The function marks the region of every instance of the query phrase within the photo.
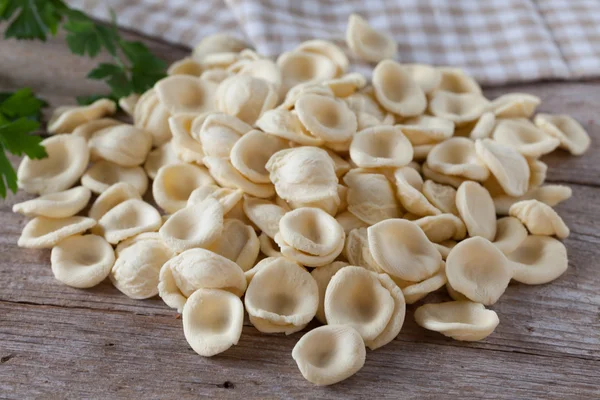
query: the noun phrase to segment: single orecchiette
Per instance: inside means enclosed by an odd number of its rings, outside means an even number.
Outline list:
[[[423,217],[414,221],[424,232],[431,242],[438,243],[448,240],[461,240],[465,238],[466,234],[466,227],[462,220],[453,214],[445,213],[439,215]]]
[[[452,67],[439,67],[438,70],[441,75],[441,81],[437,89],[441,91],[445,91],[458,94],[465,93],[470,93],[481,94],[482,90],[478,83],[461,69]]]
[[[560,143],[560,147],[565,149],[574,155],[581,155],[590,147],[591,141],[589,136],[580,123],[570,116],[562,114],[557,115],[545,114],[537,114],[534,120],[536,126],[551,136],[557,138]]]
[[[155,231],[161,226],[162,220],[157,210],[149,204],[136,198],[123,201],[106,212],[98,221],[98,233],[104,236],[109,243],[116,244],[123,240],[141,233]]]
[[[351,140],[357,129],[356,116],[343,100],[316,94],[305,94],[300,96],[296,102],[295,108],[299,119],[303,126],[314,136],[327,142],[342,143]]]
[[[24,228],[21,235],[18,240],[18,246],[28,248],[49,248],[55,245],[67,237],[82,233],[96,225],[96,221],[90,218],[73,216],[72,217],[62,218],[37,217],[28,222]]]
[[[347,262],[340,261],[336,261],[332,263],[312,270],[311,273],[317,284],[319,292],[319,305],[316,313],[316,317],[321,323],[325,324],[327,323],[324,309],[324,301],[326,289],[331,279],[340,269],[349,265]]]
[[[199,128],[197,125],[200,120],[197,118],[191,128],[191,134],[193,138],[200,141],[203,151],[206,156],[229,158],[231,150],[236,141],[252,129],[252,127],[239,119],[233,116],[222,113],[212,113],[207,116]]]
[[[403,120],[401,124],[396,125],[396,127],[401,129],[413,146],[414,145],[421,145],[432,144],[440,142],[450,138],[454,133],[454,124],[452,121],[441,118],[424,115],[421,116],[410,118]]]
[[[66,238],[53,248],[51,254],[51,261],[52,271],[56,279],[69,286],[79,288],[89,288],[95,286],[100,283],[108,276],[115,261],[114,251],[110,245],[104,238],[94,235],[78,235]]]
[[[510,262],[502,252],[488,240],[480,237],[473,237],[458,243],[450,252],[446,260],[446,274],[451,287],[466,296],[471,300],[486,305],[492,305],[499,299],[506,289],[512,276],[512,267]]]
[[[240,138],[233,146],[230,153],[230,159],[233,166],[243,175],[251,181],[257,183],[270,183],[269,173],[266,169],[266,165],[271,156],[277,152],[288,147],[287,142],[273,135],[270,135],[258,130],[252,130]]]
[[[169,128],[168,120],[171,115],[167,109],[159,100],[155,89],[150,89],[141,96],[135,106],[133,117],[135,126],[139,128],[144,129],[150,133],[152,137],[153,146],[159,146],[167,142],[171,139],[172,135]]]
[[[225,219],[223,223],[223,229],[219,238],[208,246],[208,249],[233,261],[244,271],[251,269],[255,265],[260,249],[260,243],[255,231],[251,226],[245,224],[239,220],[235,219]]]
[[[470,236],[480,236],[490,241],[494,240],[496,233],[496,215],[493,201],[487,190],[476,182],[466,181],[458,188],[456,196],[456,206]]]
[[[216,33],[203,37],[202,39],[193,49],[192,57],[196,60],[200,60],[209,54],[234,52],[237,53],[249,47],[249,45],[244,41],[235,37],[228,33]]]
[[[279,108],[266,111],[256,123],[257,127],[264,131],[265,133],[289,140],[295,143],[307,146],[318,146],[324,143],[323,139],[313,136],[302,124],[296,113],[283,108]]]
[[[303,42],[296,47],[295,51],[313,53],[322,55],[330,59],[337,66],[338,70],[337,75],[341,75],[348,69],[349,61],[343,50],[333,43],[329,41],[317,39],[315,40],[310,40]]]
[[[405,72],[401,65],[391,60],[384,60],[379,63],[373,71],[373,77],[372,79],[376,97],[382,107],[391,112],[404,117],[418,116],[424,112],[427,106],[427,100],[423,91],[407,72]]]
[[[89,152],[85,138],[65,134],[53,136],[43,140],[41,144],[46,150],[48,157],[41,159],[31,159],[27,156],[23,158],[17,172],[18,184],[20,188],[31,194],[46,194],[63,191],[73,186],[79,179],[86,169],[89,159]]]
[[[12,211],[30,217],[40,216],[54,218],[66,218],[74,215],[86,207],[91,197],[91,191],[85,187],[79,186],[64,191],[47,194],[34,199],[12,205]]]
[[[384,175],[368,173],[358,170],[352,170],[344,176],[344,182],[348,187],[347,199],[348,205],[348,211],[367,224],[374,224],[380,221],[391,218],[396,218],[401,216],[401,209],[395,197],[393,185]]]
[[[560,216],[549,205],[537,200],[523,200],[512,205],[509,210],[509,215],[518,218],[527,228],[530,233],[536,235],[546,235],[550,236],[555,235],[559,238],[563,239],[569,236],[570,231]]]
[[[48,133],[56,134],[63,133],[70,133],[79,126],[90,121],[98,119],[108,115],[114,114],[116,110],[116,105],[113,101],[106,99],[100,99],[87,106],[65,106],[56,108],[48,123],[47,128]]]
[[[429,110],[434,116],[447,119],[455,123],[456,126],[463,126],[478,119],[487,109],[489,105],[489,101],[480,94],[474,93],[454,93],[444,90],[439,90],[434,93],[433,97],[429,103]]]
[[[481,139],[489,138],[492,134],[496,123],[496,118],[493,112],[484,112],[474,125],[469,134],[469,137],[474,140]]]
[[[384,273],[383,269],[377,265],[373,257],[369,248],[367,227],[361,228],[356,228],[350,231],[347,235],[347,239],[344,248],[343,255],[351,265],[360,266],[377,273]]]
[[[173,151],[178,159],[185,162],[202,164],[202,161],[205,156],[202,145],[198,139],[192,137],[192,127],[200,125],[208,115],[204,114],[199,115],[195,113],[181,113],[169,118],[169,125],[173,138],[170,142]]]
[[[481,304],[475,303],[468,301],[454,301],[445,303],[431,304],[427,304],[420,307],[415,311],[415,321],[421,326],[427,329],[439,332],[456,340],[469,341],[475,341],[482,340],[491,334],[499,323],[499,319],[496,313],[492,310],[488,310]]]
[[[202,80],[192,76],[186,75],[174,75],[161,79],[155,86],[156,94],[160,103],[173,115],[180,113],[202,113],[216,110],[216,100],[217,84],[206,80]]]
[[[345,211],[336,215],[336,219],[341,226],[344,230],[347,236],[348,233],[354,229],[359,228],[365,228],[369,226],[368,224],[357,217],[349,211]]]
[[[181,312],[187,299],[198,289],[223,289],[239,297],[244,294],[246,287],[246,279],[242,270],[237,264],[224,257],[204,249],[196,248],[185,251],[169,260],[162,266],[159,276],[158,292],[163,301],[170,307],[176,309]]]
[[[525,156],[535,158],[551,152],[557,148],[560,142],[557,138],[551,136],[538,128],[528,120],[524,119],[502,119],[496,126],[493,132],[493,139],[498,142],[512,147]]]
[[[223,209],[223,213],[226,214],[230,211],[240,202],[243,197],[243,191],[239,189],[221,188],[216,185],[211,184],[207,185],[204,185],[194,190],[189,196],[187,206],[199,203],[206,199],[207,197],[211,197],[219,201]]]
[[[100,194],[107,190],[113,185],[120,182],[124,182],[128,183],[137,189],[138,193],[142,195],[146,192],[148,185],[148,178],[143,168],[139,167],[123,167],[105,160],[101,160],[93,164],[85,173],[81,178],[81,184],[85,187],[89,188],[93,193]]]
[[[349,326],[338,325],[334,326],[322,326],[314,329],[304,335],[296,344],[292,352],[292,356],[305,379],[317,385],[329,385],[337,383],[352,376],[361,369],[365,362],[366,352],[362,337],[355,329]]]
[[[405,209],[410,212],[418,216],[438,215],[441,213],[439,209],[432,205],[421,191],[423,186],[423,181],[419,173],[411,167],[403,167],[398,169],[394,173],[394,177],[397,190],[397,196]]]
[[[490,173],[485,163],[477,157],[475,143],[468,138],[454,137],[435,145],[431,150],[427,156],[427,166],[438,173],[479,181],[484,181],[489,177]]]
[[[427,237],[421,228],[414,222],[401,219],[389,219],[378,223],[368,228],[368,239],[370,252],[378,266],[390,275],[409,281],[418,282],[430,277],[439,270],[442,260],[440,254]]]
[[[173,145],[172,141],[166,142],[168,143],[163,144],[150,152],[147,157],[144,165],[144,169],[150,179],[155,179],[157,173],[160,168],[164,166],[173,164],[178,163],[181,161],[178,157]]]
[[[456,205],[456,189],[449,185],[440,184],[431,180],[427,180],[422,184],[421,190],[423,194],[432,205],[444,213],[450,213],[455,215],[459,214]]]
[[[375,350],[389,343],[397,337],[403,325],[406,311],[406,302],[402,291],[400,288],[390,276],[386,274],[378,274],[377,277],[381,285],[388,290],[394,301],[394,308],[391,317],[383,331],[378,336],[371,340],[365,340],[365,344],[372,350]]]
[[[381,125],[363,130],[354,135],[350,148],[350,156],[353,162],[359,167],[368,168],[391,167],[401,167],[407,165],[413,158],[413,149],[411,144],[404,134],[398,127]]]
[[[366,78],[361,74],[357,72],[353,72],[342,76],[338,78],[331,79],[323,82],[322,85],[329,87],[335,96],[340,98],[349,96],[366,86],[367,82]]]
[[[534,199],[542,202],[550,206],[554,206],[568,199],[572,196],[572,190],[570,187],[562,185],[545,185],[530,190],[522,196],[516,197],[505,195],[498,196],[493,198],[494,204],[496,209],[496,213],[500,215],[508,215],[510,207],[515,203],[524,200],[529,200]]]
[[[144,299],[152,297],[158,294],[159,273],[163,264],[175,255],[162,240],[157,233],[146,234],[139,235],[120,243],[117,247],[117,257],[111,270],[109,277],[114,286],[120,291],[129,297],[135,299]],[[126,243],[128,246],[121,246]]]
[[[102,118],[100,119],[92,120],[76,127],[71,134],[75,136],[79,136],[89,140],[95,132],[102,130],[106,128],[124,124],[123,122],[115,119],[109,118]]]
[[[144,163],[152,145],[152,140],[151,135],[147,132],[128,124],[122,124],[105,128],[94,133],[88,141],[88,145],[90,149],[90,156],[92,160],[103,159],[125,167],[133,167]]]
[[[301,83],[313,83],[333,78],[338,75],[338,67],[334,61],[322,54],[304,51],[283,52],[277,59],[277,63],[282,75],[282,89],[285,93],[291,88]]]
[[[196,189],[208,185],[214,184],[214,181],[206,169],[193,164],[181,163],[160,167],[152,186],[152,192],[157,205],[168,213],[173,213],[185,207],[191,194]]]
[[[243,192],[256,197],[263,198],[267,198],[272,197],[275,193],[275,187],[270,183],[256,183],[251,181],[239,172],[232,164],[230,160],[217,157],[205,157],[204,162],[207,167],[208,167],[210,174],[218,184],[224,187],[235,189],[241,189]]]
[[[196,77],[200,77],[204,71],[202,65],[191,57],[185,57],[185,58],[178,60],[171,64],[167,70],[167,75],[190,75]]]
[[[276,326],[280,326],[279,332],[292,333],[301,329],[312,320],[316,313],[319,301],[317,284],[310,273],[293,262],[285,258],[275,258],[261,267],[255,274],[249,284],[245,296],[245,305],[252,322],[258,330],[262,328],[254,323],[252,318],[258,318],[270,323],[274,333],[277,330]]]
[[[532,285],[539,284],[544,284],[556,279],[566,271],[568,267],[567,251],[565,245],[561,242],[553,238],[546,236],[529,235],[511,252],[507,254],[508,259],[512,262],[513,274],[513,279],[519,282]]]
[[[220,236],[223,229],[223,208],[217,199],[208,197],[200,203],[183,208],[171,215],[160,229],[159,233],[167,245],[176,253],[180,253],[186,250],[197,247],[206,247],[210,245]]]
[[[425,94],[430,93],[437,89],[440,84],[442,79],[442,75],[439,69],[433,66],[424,64],[402,64],[403,70],[419,85]]]
[[[242,332],[244,317],[244,311],[243,304],[239,297],[225,290],[200,288],[190,295],[183,307],[182,315],[185,338],[195,352],[202,356],[209,357],[224,352],[233,345],[237,344]]]
[[[264,233],[271,238],[274,238],[276,233],[279,232],[279,227],[280,219],[285,215],[286,211],[285,209],[270,201],[247,196],[243,199],[243,209],[247,217]]]
[[[97,221],[110,210],[119,204],[130,199],[135,199],[142,200],[141,196],[135,187],[125,182],[119,182],[110,187],[98,196],[90,208],[88,215],[89,217],[94,219]]]
[[[535,111],[536,107],[541,103],[541,99],[538,97],[530,94],[522,93],[510,93],[498,97],[490,103],[490,108],[498,118],[530,118]]]
[[[497,226],[495,238],[493,244],[504,253],[508,254],[514,251],[527,238],[528,234],[527,230],[523,224],[516,218],[512,217],[505,217],[497,220]]]
[[[246,75],[235,75],[226,79],[220,83],[216,96],[218,109],[222,112],[236,117],[248,124],[253,125],[260,116],[266,111],[274,108],[277,103],[278,95],[273,85],[262,79]]]
[[[358,58],[372,62],[377,62],[381,60],[394,58],[397,52],[397,43],[388,35],[373,29],[362,17],[357,14],[351,14],[348,21],[346,33],[346,43],[351,50]]]
[[[494,176],[506,194],[513,196],[521,196],[527,191],[530,177],[530,171],[526,158],[510,146],[499,143],[490,139],[476,140],[475,146],[476,154]]]
[[[412,304],[444,286],[447,282],[445,270],[445,263],[442,262],[442,266],[437,273],[426,279],[420,282],[411,284],[403,288],[402,291],[406,304]]]

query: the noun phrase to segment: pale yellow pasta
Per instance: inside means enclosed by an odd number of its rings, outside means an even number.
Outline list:
[[[476,153],[479,158],[486,165],[506,194],[513,196],[519,196],[524,195],[528,188],[530,177],[530,171],[526,158],[510,146],[505,145],[489,139],[476,140],[475,147]]]
[[[364,228],[368,227],[368,224],[357,217],[349,211],[345,211],[336,215],[335,217],[338,222],[343,228],[346,235],[354,229],[359,228]]]
[[[189,196],[187,206],[199,203],[208,197],[211,197],[219,201],[223,209],[223,213],[226,214],[232,210],[241,200],[243,196],[243,191],[239,189],[221,188],[216,185],[210,184],[208,185],[204,185],[195,189]]]
[[[204,167],[197,166],[193,164],[179,163],[161,167],[158,172],[152,186],[152,192],[157,205],[168,213],[173,213],[185,207],[191,194],[196,189],[208,185],[214,184],[214,181],[208,172]]]
[[[73,216],[86,207],[91,196],[91,191],[85,187],[79,186],[64,191],[48,194],[26,201],[12,205],[12,211],[30,217],[42,216],[52,218],[63,218]]]
[[[401,65],[391,60],[384,60],[379,63],[373,71],[373,78],[372,78],[375,95],[382,107],[391,112],[403,117],[410,117],[417,116],[423,113],[427,106],[427,100],[423,91],[407,72],[404,71]]]
[[[155,84],[155,89],[158,100],[165,107],[167,111],[173,115],[180,113],[199,113],[208,112],[216,110],[216,99],[217,85],[212,82],[187,75],[174,75],[162,79]]]
[[[496,123],[496,118],[493,112],[488,112],[483,113],[477,121],[469,133],[469,137],[474,140],[481,139],[489,138],[492,134]]]
[[[534,120],[536,126],[551,136],[557,138],[560,143],[560,147],[565,149],[574,155],[582,155],[590,146],[591,140],[588,134],[578,121],[568,115],[560,114],[556,115],[546,114],[537,114]]]
[[[159,213],[155,208],[141,200],[134,198],[121,202],[106,212],[98,221],[98,233],[103,235],[109,243],[116,244],[123,240],[144,232],[150,232],[158,230],[162,224],[162,220]]]
[[[240,138],[233,146],[230,153],[230,159],[233,166],[243,175],[252,182],[259,183],[270,183],[269,173],[266,169],[266,165],[273,154],[288,147],[287,142],[273,135],[270,135],[258,130],[252,130]]]
[[[237,140],[253,128],[236,117],[221,113],[213,113],[208,115],[201,125],[197,127],[198,119],[194,120],[197,123],[192,125],[191,132],[192,137],[200,142],[205,155],[215,157],[228,158],[232,148]]]
[[[461,240],[465,238],[467,233],[465,225],[462,220],[453,214],[445,213],[437,215],[423,217],[414,221],[424,232],[430,241],[434,243],[439,243],[448,240]]]
[[[422,184],[421,190],[423,194],[432,205],[444,213],[450,213],[455,215],[459,215],[458,210],[456,207],[456,189],[449,185],[437,183],[432,180],[427,180]]]
[[[167,108],[159,100],[155,89],[150,89],[141,96],[135,106],[133,116],[135,126],[151,133],[153,146],[159,146],[167,142],[171,139],[172,135],[169,128],[168,120],[171,115]]]
[[[545,182],[547,174],[548,169],[548,165],[538,159],[532,158],[528,158],[527,161],[529,166],[530,172],[529,186],[529,190],[541,186]]]
[[[541,103],[541,99],[538,97],[530,94],[522,93],[510,93],[498,97],[490,103],[490,108],[498,118],[530,118],[535,111],[536,107]]]
[[[437,89],[441,91],[446,91],[459,94],[464,93],[470,93],[481,94],[482,90],[475,80],[464,72],[463,69],[451,67],[439,67],[438,70],[441,75],[441,80]]]
[[[483,181],[489,177],[490,173],[486,165],[477,155],[474,142],[470,139],[459,137],[454,137],[438,144],[433,147],[427,156],[427,164],[429,168],[439,173],[472,180]]]
[[[281,73],[277,64],[269,59],[258,59],[254,60],[243,60],[239,62],[239,70],[237,71],[237,75],[245,75],[261,79],[271,84],[274,90],[279,93],[281,89],[282,81]],[[228,71],[235,69],[236,65],[234,64],[228,68]]]
[[[537,127],[527,119],[504,119],[497,124],[493,132],[493,139],[500,143],[513,147],[522,154],[527,157],[538,157],[551,152],[557,148],[560,143],[558,139],[549,135]]]
[[[26,224],[17,243],[19,247],[30,248],[51,248],[66,238],[75,235],[82,233],[96,225],[96,221],[90,218],[75,216],[62,218],[35,217]]]
[[[280,138],[289,140],[300,145],[313,146],[323,145],[324,140],[313,136],[302,124],[295,111],[290,111],[284,108],[277,108],[277,109],[266,111],[256,123],[257,127],[266,133]]]
[[[316,313],[316,317],[318,321],[324,324],[327,324],[324,308],[324,301],[326,289],[332,277],[341,269],[349,265],[347,262],[340,261],[336,261],[332,263],[312,270],[311,274],[317,284],[319,292],[319,305]]]
[[[322,326],[312,330],[303,336],[294,347],[292,356],[305,379],[312,383],[321,386],[335,384],[357,373],[363,366],[367,355],[362,337],[356,330],[348,326]]]
[[[496,233],[496,217],[494,204],[492,199],[487,190],[476,182],[466,181],[458,188],[456,196],[456,204],[459,214],[465,225],[470,236],[480,236],[488,240],[494,240]]]
[[[393,185],[384,175],[368,173],[356,169],[351,171],[344,176],[344,182],[348,187],[347,199],[348,205],[348,210],[357,217],[366,223],[373,224],[386,219],[400,217],[402,212],[401,208],[395,196]]]
[[[140,195],[144,194],[148,187],[148,178],[143,168],[139,167],[123,167],[105,160],[102,160],[93,164],[85,173],[81,178],[81,184],[89,189],[94,193],[99,194],[105,191],[116,183],[125,182],[130,184],[135,187]]]
[[[244,41],[235,37],[228,33],[215,33],[204,37],[193,49],[192,57],[196,60],[202,60],[206,55],[211,54],[225,53],[232,52],[237,53],[249,47],[249,45]]]
[[[489,106],[489,101],[480,94],[474,93],[454,93],[444,90],[434,92],[433,97],[429,103],[429,110],[434,116],[446,119],[454,122],[457,127],[463,126],[480,118],[484,112],[486,112]]]
[[[24,157],[19,166],[17,172],[18,186],[28,193],[41,195],[63,191],[73,186],[79,179],[86,169],[89,159],[89,152],[86,141],[83,137],[64,134],[53,136],[43,140],[40,144],[45,148],[48,157],[41,159],[32,159],[27,156]]]
[[[185,58],[178,60],[171,64],[167,70],[167,75],[190,75],[196,77],[200,77],[204,71],[202,65],[191,57],[185,57]]]
[[[366,78],[361,74],[357,72],[352,72],[337,78],[324,81],[322,84],[330,88],[334,95],[339,98],[347,97],[358,91],[366,86],[367,82]]]
[[[114,251],[110,245],[104,238],[94,235],[78,235],[66,238],[56,245],[52,250],[50,259],[51,263],[52,271],[56,279],[69,286],[77,288],[89,288],[98,285],[108,276],[115,261]]]
[[[360,227],[352,230],[347,234],[347,238],[342,255],[347,259],[350,264],[356,266],[360,266],[377,273],[384,273],[383,269],[377,265],[373,257],[369,248],[367,227]]]
[[[558,278],[567,270],[568,266],[567,251],[565,245],[556,239],[546,236],[528,235],[515,250],[507,254],[508,259],[512,262],[513,272],[513,279],[519,282],[532,285],[543,284],[550,282]]]
[[[272,239],[279,230],[279,224],[282,217],[286,214],[286,210],[278,205],[268,200],[260,199],[248,196],[245,196],[243,202],[243,210],[247,217],[265,234]]]
[[[277,59],[277,63],[282,75],[282,89],[285,93],[292,87],[301,83],[313,83],[328,79],[332,79],[338,75],[338,66],[331,59],[324,55],[312,52],[302,51],[283,52]]]
[[[130,199],[135,199],[142,200],[141,196],[135,187],[125,182],[119,182],[111,186],[99,195],[93,203],[87,215],[97,221],[105,214],[114,207],[123,202]]]
[[[106,99],[100,99],[87,106],[64,106],[56,108],[47,124],[47,132],[53,134],[70,133],[79,126],[90,121],[114,114],[116,110],[116,105],[113,101]]]
[[[184,162],[195,163],[202,164],[203,157],[205,156],[202,145],[199,140],[193,137],[191,132],[192,126],[201,124],[206,118],[206,114],[199,115],[195,113],[181,113],[169,118],[169,126],[173,136],[170,142],[173,151],[178,159]]]
[[[295,51],[308,52],[322,55],[330,59],[338,68],[337,75],[345,73],[349,66],[349,61],[343,50],[333,43],[326,40],[315,39],[302,42],[301,44],[296,47]]]
[[[492,305],[500,298],[506,289],[512,276],[513,268],[510,262],[502,252],[488,240],[480,237],[472,237],[461,242],[452,249],[446,260],[446,273],[448,281],[452,288],[466,296],[471,300],[486,305]]]
[[[137,93],[130,93],[129,95],[122,97],[118,100],[118,104],[121,108],[129,117],[133,117],[134,115],[135,106],[141,97],[141,95]]]
[[[452,121],[441,118],[424,115],[403,120],[401,124],[396,125],[396,127],[401,129],[402,131],[413,145],[424,145],[437,143],[450,138],[454,133],[454,124]]]
[[[261,198],[267,198],[272,197],[275,193],[275,189],[272,183],[256,183],[251,181],[239,172],[232,164],[229,160],[217,157],[210,157],[206,156],[204,160],[205,165],[207,166],[210,174],[217,183],[223,187],[234,189],[239,189],[250,195]]]
[[[208,246],[208,249],[218,254],[223,256],[239,265],[242,270],[246,271],[250,269],[254,266],[260,250],[260,242],[253,228],[236,219],[225,219],[223,223],[223,229],[219,238]]]
[[[508,215],[510,207],[515,203],[521,201],[534,199],[542,202],[552,207],[568,199],[572,196],[572,190],[570,187],[562,185],[544,185],[530,190],[522,196],[518,197],[512,197],[507,195],[503,195],[495,197],[493,199],[497,214],[502,215]]]
[[[359,14],[351,14],[348,21],[346,32],[346,43],[355,56],[366,61],[377,62],[386,59],[394,58],[397,52],[397,43],[388,35],[378,31],[373,28]]]
[[[90,151],[90,156],[92,160],[103,159],[124,167],[133,167],[144,163],[152,145],[152,140],[151,136],[148,132],[127,124],[122,124],[105,128],[94,133],[89,140],[88,144]]]
[[[71,134],[75,136],[79,136],[89,140],[95,132],[99,131],[105,128],[111,127],[123,124],[123,122],[115,119],[109,118],[101,118],[99,119],[95,119],[78,126],[79,127],[75,128]]]
[[[225,69],[219,68],[213,68],[215,69],[204,70],[200,76],[200,79],[210,81],[219,84],[224,80],[233,75],[233,74]]]
[[[394,172],[394,176],[396,187],[396,194],[405,209],[410,212],[418,216],[438,215],[442,212],[431,204],[422,192],[423,181],[419,173],[411,167],[403,167],[398,169]]]
[[[445,270],[445,263],[442,262],[442,266],[437,273],[420,282],[411,284],[403,288],[402,291],[406,304],[413,304],[444,286],[447,282]]]
[[[150,179],[155,179],[157,173],[160,168],[164,166],[173,164],[181,162],[173,146],[172,140],[156,148],[149,153],[147,157],[144,165],[144,169]]]
[[[550,236],[555,235],[559,238],[563,239],[569,236],[570,230],[561,218],[552,207],[540,201],[534,199],[532,200],[523,200],[513,204],[509,210],[509,215],[518,218],[527,228],[530,233],[534,235],[546,235]]]
[[[262,79],[246,75],[235,75],[226,79],[220,83],[216,96],[218,110],[226,114],[234,116],[248,124],[253,125],[260,116],[266,111],[274,108],[278,100],[278,95],[273,86],[266,81]]]
[[[459,176],[449,175],[435,171],[429,167],[426,161],[421,167],[422,173],[425,179],[431,180],[437,183],[449,185],[457,189],[461,184],[468,179],[460,177]]]
[[[355,115],[345,102],[339,99],[315,94],[304,94],[299,97],[296,102],[295,107],[298,117],[304,128],[308,130],[310,134],[327,142],[340,143],[350,141],[357,130],[357,123]]]
[[[527,230],[521,222],[517,218],[511,217],[505,217],[497,220],[497,225],[496,234],[493,242],[492,243],[505,254],[509,254],[519,247],[523,241],[527,238],[528,234]]]
[[[412,160],[413,152],[412,145],[403,133],[398,127],[381,125],[373,128],[368,128],[357,133],[352,140],[350,147],[350,156],[352,161],[359,167],[368,168],[391,167],[401,167],[406,165]]]
[[[330,97],[334,97],[335,95],[332,89],[328,85],[324,84],[330,80],[325,81],[307,82],[297,84],[288,90],[283,101],[277,108],[278,109],[291,110],[295,108],[295,105],[298,98],[305,94],[316,94]],[[331,79],[331,81],[339,79],[340,78]]]
[[[375,350],[389,343],[397,337],[403,325],[406,312],[406,302],[402,291],[400,288],[390,276],[386,274],[378,274],[377,277],[381,285],[388,290],[394,301],[394,308],[390,319],[381,333],[372,340],[365,340],[365,344],[370,350]]]

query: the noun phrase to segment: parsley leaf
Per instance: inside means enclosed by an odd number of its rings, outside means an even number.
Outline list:
[[[49,33],[55,35],[59,25],[62,20],[64,12],[69,8],[60,0],[0,0],[0,20],[7,20],[16,15],[6,31],[4,36],[7,38],[13,37],[19,39],[33,40],[36,39],[45,41]]]

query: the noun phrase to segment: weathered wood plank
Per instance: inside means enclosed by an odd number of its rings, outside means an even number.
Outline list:
[[[121,313],[9,304],[0,302],[0,335],[4,338],[0,347],[0,355],[5,361],[0,366],[0,390],[2,394],[25,393],[31,397],[47,397],[96,398],[100,397],[141,398],[143,393],[156,395],[161,398],[197,398],[201,397],[236,398],[363,398],[367,396],[378,399],[419,398],[466,395],[470,398],[492,399],[539,398],[594,398],[599,394],[597,383],[600,376],[596,361],[573,358],[554,358],[507,351],[490,351],[467,347],[444,346],[439,344],[397,341],[375,352],[368,352],[366,365],[359,373],[343,384],[327,388],[314,387],[302,378],[289,353],[300,334],[273,337],[264,335],[249,327],[245,328],[239,344],[221,355],[208,359],[198,357],[186,344],[181,328],[181,321],[166,316],[143,316]]]

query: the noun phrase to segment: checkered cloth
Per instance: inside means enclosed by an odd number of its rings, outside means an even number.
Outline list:
[[[109,19],[108,7],[114,9],[122,26],[172,42],[194,46],[204,35],[225,31],[246,38],[262,54],[273,56],[290,49],[302,41],[315,38],[327,39],[345,47],[345,30],[349,13],[359,13],[377,29],[390,33],[398,43],[399,62],[414,62],[462,67],[483,84],[492,85],[546,79],[574,79],[600,76],[600,0],[315,0],[69,0],[70,4],[100,19]]]

